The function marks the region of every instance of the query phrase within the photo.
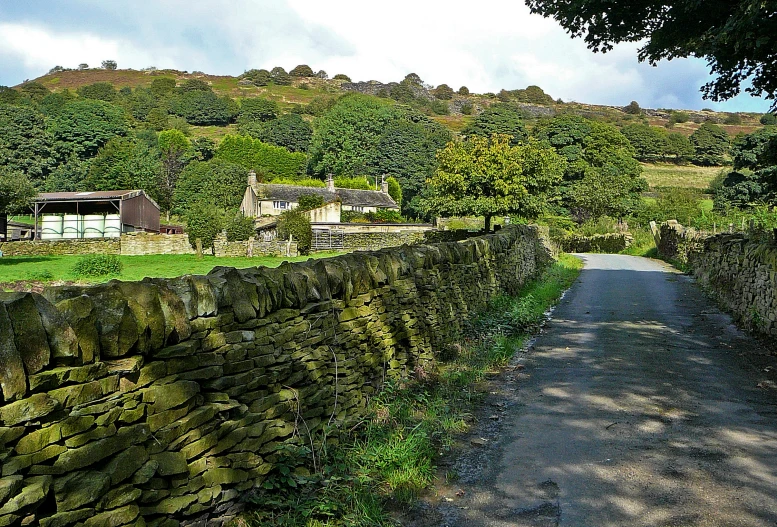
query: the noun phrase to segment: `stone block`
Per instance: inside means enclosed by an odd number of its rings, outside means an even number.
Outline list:
[[[54,492],[57,508],[57,512],[62,512],[75,510],[92,503],[96,501],[100,498],[109,490],[111,482],[109,476],[101,472],[93,471],[88,471],[84,472],[73,472],[65,475],[54,481]]]
[[[56,399],[51,397],[46,393],[30,395],[32,396],[0,407],[0,419],[4,426],[11,426],[45,416],[61,407],[60,403]]]
[[[143,394],[143,402],[149,403],[149,414],[158,413],[175,407],[183,404],[199,393],[200,388],[198,383],[190,381],[180,381],[174,383],[162,385],[155,385],[146,389]]]
[[[131,504],[126,506],[97,514],[87,519],[84,523],[84,527],[118,527],[129,524],[138,517],[140,510],[137,505]]]
[[[110,477],[111,486],[114,486],[124,481],[132,476],[139,470],[146,465],[149,458],[146,449],[139,445],[135,445],[117,454],[105,467],[102,471]]]
[[[27,389],[27,380],[21,355],[16,345],[13,326],[5,305],[0,302],[0,362],[3,366],[0,370],[0,390],[2,390],[3,399],[7,402],[23,397]],[[2,409],[0,409],[0,417],[2,417]]]
[[[163,476],[188,473],[188,466],[186,456],[181,452],[163,452],[161,453],[152,455],[150,459],[154,461],[158,464],[157,473]]]
[[[40,371],[49,364],[51,352],[48,342],[48,337],[45,330],[32,293],[0,293],[0,303],[4,304],[8,316],[11,322],[17,349],[26,369],[27,374],[33,374]]]

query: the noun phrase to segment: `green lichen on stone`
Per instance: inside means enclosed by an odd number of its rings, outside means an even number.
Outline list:
[[[54,483],[54,493],[58,512],[62,512],[74,510],[95,502],[105,494],[110,488],[110,477],[102,472],[92,471],[73,472],[58,478]]]

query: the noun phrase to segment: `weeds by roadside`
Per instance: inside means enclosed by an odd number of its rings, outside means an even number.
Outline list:
[[[318,457],[318,470],[309,470],[312,453],[307,446],[289,446],[274,460],[275,466],[261,490],[250,497],[256,509],[237,520],[237,525],[253,527],[330,527],[351,526],[380,527],[396,525],[390,511],[408,506],[433,483],[435,460],[451,448],[457,435],[467,430],[477,403],[483,397],[482,384],[487,374],[503,367],[542,321],[548,308],[554,305],[578,275],[582,261],[563,254],[539,279],[528,284],[517,297],[500,296],[493,299],[489,308],[473,320],[465,338],[445,350],[435,371],[418,371],[414,380],[387,382],[371,402],[367,418],[349,432],[337,446],[329,446]]]

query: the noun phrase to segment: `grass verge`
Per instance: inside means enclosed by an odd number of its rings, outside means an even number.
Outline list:
[[[205,256],[200,260],[194,255],[169,255],[119,256],[118,260],[122,265],[122,272],[108,277],[85,277],[78,274],[75,268],[83,256],[30,256],[6,257],[0,258],[0,283],[23,281],[74,281],[87,283],[102,282],[115,278],[128,281],[140,280],[146,277],[168,278],[190,274],[206,274],[216,266],[223,266],[245,268],[261,266],[276,267],[285,261],[304,261],[310,258],[318,258],[334,256],[340,253],[317,253],[313,255],[289,258],[279,257],[223,257]]]
[[[307,446],[289,446],[278,458],[262,489],[248,498],[257,508],[235,521],[236,525],[255,527],[329,527],[352,526],[379,527],[395,525],[390,511],[407,506],[433,484],[435,460],[451,448],[457,435],[467,430],[476,406],[482,398],[486,375],[505,366],[524,341],[543,319],[545,313],[578,276],[583,263],[575,257],[564,255],[538,279],[527,285],[517,297],[501,296],[494,298],[488,309],[472,320],[466,335],[443,353],[437,370],[429,372],[418,372],[415,379],[386,383],[381,391],[371,402],[367,418],[341,438],[340,445],[314,455]],[[314,459],[317,467],[309,469]]]

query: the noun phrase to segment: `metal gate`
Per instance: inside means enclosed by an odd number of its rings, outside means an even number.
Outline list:
[[[344,246],[345,233],[342,231],[323,229],[314,229],[311,249],[315,251],[322,250],[342,250]]]

